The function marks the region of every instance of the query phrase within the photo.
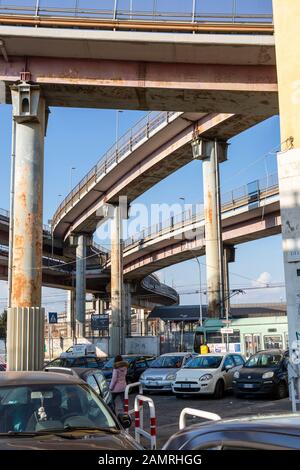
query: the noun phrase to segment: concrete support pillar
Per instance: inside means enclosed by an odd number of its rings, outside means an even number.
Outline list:
[[[44,355],[44,312],[41,306],[42,265],[43,196],[44,146],[46,102],[41,96],[39,86],[31,85],[24,81],[11,87],[13,110],[13,118],[15,122],[15,151],[14,174],[12,179],[14,187],[13,196],[13,215],[12,219],[13,229],[12,238],[13,252],[12,252],[10,307],[8,311],[8,370],[37,370],[42,367]]]
[[[129,283],[124,283],[124,309],[125,325],[125,329],[124,333],[125,337],[130,337],[131,335],[131,284]]]
[[[299,339],[300,331],[300,204],[300,76],[300,63],[299,58],[300,54],[299,31],[300,5],[299,1],[291,0],[273,0],[276,58],[278,82],[281,140],[281,151],[278,155],[278,165],[280,200],[284,261],[288,322],[289,344],[290,349],[300,349]],[[289,373],[295,377],[296,391],[300,400],[300,368],[296,361]],[[293,407],[295,410],[295,404],[293,400]]]
[[[219,318],[224,316],[224,307],[223,303],[224,295],[223,270],[223,250],[222,246],[221,211],[219,188],[219,162],[226,160],[226,151],[227,145],[216,141],[211,141],[195,140],[192,145],[194,158],[202,160],[203,176],[204,205],[205,227],[206,268],[207,286],[208,317],[212,317]]]
[[[87,236],[84,234],[80,234],[77,236],[76,257],[76,310],[77,332],[77,336],[81,337],[85,337],[85,325],[86,303],[86,256]]]
[[[70,339],[75,337],[75,328],[76,323],[75,318],[75,293],[72,289],[68,291],[67,310],[67,335]]]
[[[123,260],[122,237],[122,227],[121,210],[120,206],[115,206],[113,216],[111,220],[111,317],[110,340],[110,355],[114,356],[118,354],[123,354],[124,350],[124,318],[122,313],[123,311]]]

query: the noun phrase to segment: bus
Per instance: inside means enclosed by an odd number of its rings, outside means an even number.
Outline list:
[[[227,322],[223,320],[211,318],[205,320],[202,326],[198,326],[195,331],[194,340],[194,352],[199,353],[201,344],[206,343],[209,347],[211,352],[239,352],[248,357],[260,350],[273,348],[284,349],[288,349],[288,333],[287,316],[260,316],[262,317],[238,318],[232,319]]]

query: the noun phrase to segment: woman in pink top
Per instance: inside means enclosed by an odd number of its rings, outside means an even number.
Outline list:
[[[115,405],[117,397],[119,397],[122,403],[122,407],[124,408],[124,392],[127,384],[126,379],[128,364],[126,361],[125,362],[120,354],[115,357],[114,363],[111,384],[110,382],[110,387]]]

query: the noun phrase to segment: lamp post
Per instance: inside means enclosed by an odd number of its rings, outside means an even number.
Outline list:
[[[192,250],[189,250],[193,255],[198,265],[199,273],[199,323],[202,328],[203,322],[203,317],[202,300],[202,281],[201,270],[201,266],[200,262],[198,258],[193,252]]]
[[[124,112],[121,110],[117,110],[116,113],[116,148],[118,148],[118,147],[117,143],[118,145],[119,133],[119,114]]]
[[[73,180],[72,175],[73,177],[73,171],[77,170],[76,169],[76,167],[71,167],[70,170],[70,193],[72,190],[73,184]]]

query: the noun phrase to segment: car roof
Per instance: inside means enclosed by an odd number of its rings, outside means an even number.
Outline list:
[[[23,371],[19,372],[13,371],[9,371],[7,372],[2,372],[0,375],[0,387],[7,386],[25,385],[38,384],[81,384],[82,380],[75,376],[60,373],[41,371]]]
[[[269,433],[284,434],[288,433],[295,436],[300,437],[300,413],[290,414],[269,415],[251,416],[224,419],[217,421],[208,421],[186,427],[175,434],[169,439],[176,440],[182,445],[184,441],[188,442],[203,435],[207,435],[211,433],[228,432],[236,431],[237,432],[264,432]]]
[[[182,356],[191,355],[191,353],[187,352],[173,352],[171,353],[166,353],[159,356],[159,357],[172,356]]]
[[[211,356],[215,357],[213,356],[218,356],[223,357],[227,355],[237,354],[242,355],[239,353],[228,353],[216,352],[218,353],[213,353],[199,354],[196,356],[194,357],[202,357]]]

